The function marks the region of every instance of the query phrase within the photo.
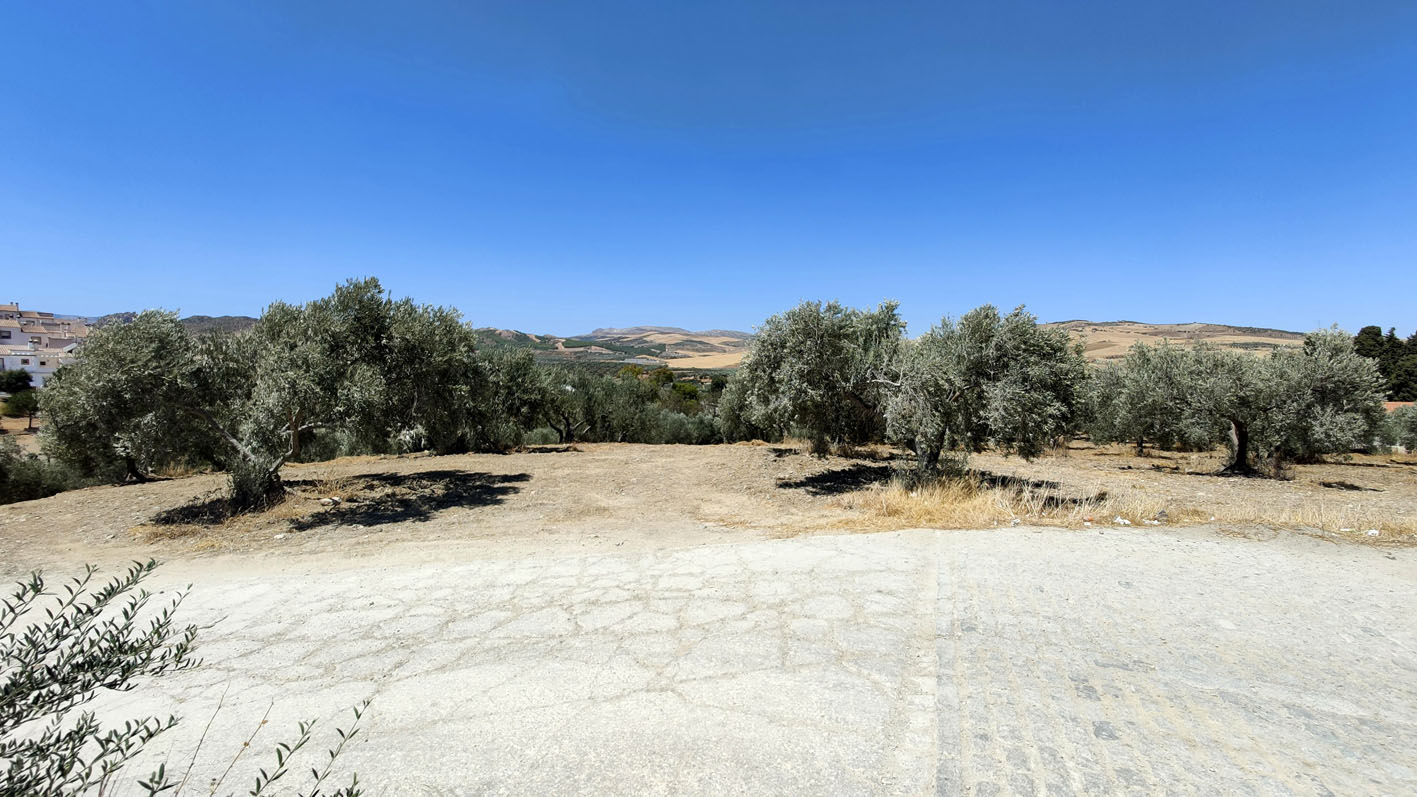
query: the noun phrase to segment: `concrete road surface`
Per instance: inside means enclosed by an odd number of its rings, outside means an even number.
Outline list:
[[[1285,534],[1266,541],[1225,536],[1215,531],[1115,530],[1080,532],[1021,528],[988,532],[909,532],[804,538],[631,554],[500,560],[390,556],[382,561],[311,558],[277,567],[218,567],[203,559],[166,565],[162,583],[196,580],[182,617],[202,625],[204,666],[104,702],[116,716],[176,710],[185,722],[153,745],[142,765],[161,757],[182,769],[209,719],[213,722],[195,765],[201,794],[268,710],[270,719],[221,791],[248,790],[252,765],[270,766],[268,746],[291,735],[297,718],[320,717],[322,725],[298,770],[317,764],[349,705],[373,697],[362,735],[343,759],[373,794],[1097,794],[1102,793],[1417,794],[1417,574],[1412,551],[1339,546]]]

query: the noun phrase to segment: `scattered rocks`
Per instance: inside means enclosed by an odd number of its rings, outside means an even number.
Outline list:
[[[1021,525],[1021,519],[1015,517],[1010,520],[1010,525],[1015,527]]]
[[[1114,518],[1114,524],[1122,526],[1128,526],[1132,525],[1130,520],[1118,516]]]
[[[1159,522],[1165,522],[1170,518],[1168,513],[1164,508],[1156,514],[1155,519]]]
[[[286,535],[287,534],[281,533],[274,535],[274,540],[279,540],[283,539]]]
[[[1380,536],[1381,532],[1376,529],[1370,529],[1365,532],[1365,534],[1370,537],[1375,537]]]
[[[319,502],[322,506],[329,507],[336,506],[342,503],[342,500],[338,497],[328,497],[320,500]]]

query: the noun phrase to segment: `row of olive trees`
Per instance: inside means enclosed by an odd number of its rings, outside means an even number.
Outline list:
[[[794,432],[806,435],[815,453],[825,454],[833,447],[888,439],[912,449],[922,470],[933,470],[947,451],[965,454],[992,447],[1032,458],[1077,426],[1088,375],[1081,349],[1061,330],[1042,327],[1021,307],[1004,316],[991,306],[980,307],[957,320],[947,319],[916,340],[907,340],[894,303],[887,303],[870,312],[809,301],[764,323],[745,362],[729,384],[720,407],[724,431],[727,437],[776,436]]]
[[[626,371],[614,376],[536,366],[529,352],[476,352],[474,332],[454,310],[392,299],[375,279],[340,284],[330,296],[301,305],[271,304],[249,332],[192,336],[172,313],[148,310],[129,323],[103,328],[52,378],[41,399],[49,421],[44,445],[49,456],[86,478],[141,481],[171,464],[214,465],[229,473],[232,507],[242,509],[263,506],[281,493],[280,471],[286,463],[368,452],[503,450],[519,445],[527,431],[543,426],[553,429],[560,441],[717,442],[718,424],[701,409],[710,395],[701,396],[697,385],[675,382],[672,373]]]
[[[192,336],[171,313],[151,311],[140,314],[132,323],[103,329],[85,344],[75,362],[56,373],[41,400],[49,421],[47,448],[52,455],[89,473],[120,473],[134,479],[144,479],[155,467],[176,461],[211,461],[230,472],[232,504],[245,508],[265,503],[279,491],[281,466],[301,455],[302,446],[322,430],[337,430],[358,440],[418,439],[434,449],[452,450],[477,423],[469,415],[482,405],[471,399],[489,386],[473,354],[472,335],[453,310],[392,300],[374,279],[343,283],[328,297],[297,306],[275,302],[247,334]]]
[[[1336,328],[1310,333],[1302,347],[1277,349],[1263,357],[1202,347],[1190,349],[1167,345],[1134,345],[1124,360],[1102,367],[1094,381],[1088,433],[1097,442],[1133,442],[1140,453],[1147,441],[1164,448],[1208,449],[1225,442],[1233,453],[1229,472],[1252,473],[1262,464],[1275,473],[1286,463],[1373,446],[1384,423],[1383,384],[1375,361],[1355,353],[1352,338]]]
[[[1230,351],[1139,345],[1121,362],[1090,372],[1079,346],[1062,329],[1042,327],[1021,307],[1004,316],[987,304],[955,320],[947,319],[916,340],[907,340],[894,303],[883,304],[872,312],[810,301],[765,321],[748,357],[726,389],[719,409],[723,432],[727,439],[770,438],[792,433],[805,435],[818,455],[840,446],[886,440],[912,449],[923,472],[935,469],[947,452],[959,456],[991,448],[1031,458],[1071,434],[1087,431],[1096,442],[1133,442],[1204,450],[1227,442],[1232,453],[1230,472],[1254,472],[1260,460],[1275,472],[1286,462],[1373,445],[1383,421],[1381,382],[1374,362],[1355,353],[1352,339],[1337,329],[1314,332],[1302,348],[1280,349],[1263,358]]]

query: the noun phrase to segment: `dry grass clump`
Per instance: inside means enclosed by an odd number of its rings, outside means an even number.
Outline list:
[[[854,512],[842,525],[897,529],[906,528],[973,529],[1012,525],[1039,525],[1075,528],[1117,525],[1133,526],[1219,524],[1317,531],[1369,543],[1417,543],[1417,517],[1387,513],[1355,502],[1298,500],[1284,502],[1256,501],[1239,505],[1195,506],[1182,504],[1132,489],[1120,494],[1067,495],[1050,483],[981,478],[977,473],[914,486],[899,480],[839,496],[833,505]]]
[[[1014,523],[1082,528],[1090,524],[1115,524],[1119,518],[1131,525],[1166,523],[1194,523],[1207,521],[1210,516],[1197,509],[1172,505],[1153,497],[1142,495],[1113,496],[1104,492],[1089,496],[1068,496],[1051,487],[1013,481],[989,483],[972,475],[941,480],[918,486],[908,486],[898,481],[845,495],[836,500],[839,507],[856,511],[893,528],[924,527],[954,529],[981,528]]]
[[[1372,507],[1332,502],[1301,501],[1281,506],[1252,506],[1227,509],[1217,517],[1220,522],[1261,525],[1278,528],[1311,529],[1359,538],[1373,538],[1378,542],[1417,542],[1417,518],[1409,516],[1396,516]]]

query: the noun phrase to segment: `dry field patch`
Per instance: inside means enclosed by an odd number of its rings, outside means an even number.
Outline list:
[[[895,481],[909,457],[884,447],[865,448],[852,457],[814,458],[792,443],[703,446],[592,444],[575,448],[543,447],[506,455],[359,457],[286,468],[289,498],[269,511],[227,518],[218,511],[223,476],[202,474],[142,484],[87,488],[35,501],[0,506],[0,570],[17,571],[23,562],[201,555],[212,553],[339,553],[374,556],[390,545],[420,545],[432,555],[446,545],[471,545],[490,555],[643,550],[814,534],[915,528],[984,529],[1020,524],[1076,528],[1114,526],[1118,516],[1139,530],[1201,523],[1249,535],[1266,528],[1293,529],[1330,538],[1386,545],[1417,543],[1417,457],[1365,457],[1295,468],[1292,481],[1214,476],[1220,456],[1151,452],[1140,458],[1125,447],[1078,446],[1029,462],[987,453],[970,460],[984,483],[954,482],[907,490]]]

